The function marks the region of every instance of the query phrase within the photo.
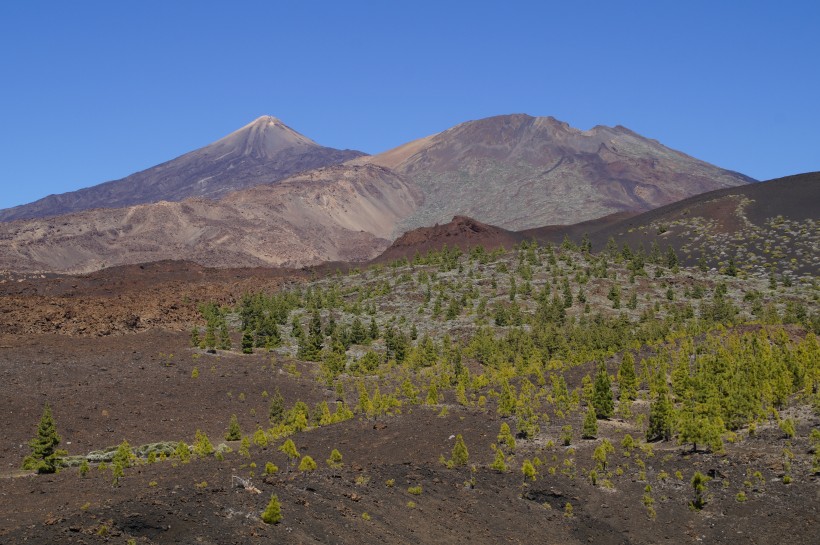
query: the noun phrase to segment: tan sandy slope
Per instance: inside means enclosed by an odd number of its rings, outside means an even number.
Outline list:
[[[82,273],[110,266],[170,259],[188,259],[207,266],[228,267],[251,266],[300,266],[334,260],[355,261],[373,258],[390,244],[390,232],[400,219],[409,215],[422,200],[415,187],[387,169],[373,165],[357,166],[338,165],[308,172],[280,182],[233,193],[219,200],[191,199],[180,202],[166,202],[112,209],[96,209],[53,218],[0,223],[0,270]]]

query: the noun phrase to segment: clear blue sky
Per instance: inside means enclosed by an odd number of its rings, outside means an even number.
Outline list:
[[[321,144],[375,153],[471,119],[516,112],[553,116],[580,128],[620,124],[701,159],[763,179],[820,169],[820,3],[815,1],[557,2],[508,2],[272,1],[255,2],[111,1],[28,1],[4,2],[0,10],[0,121],[0,208],[119,178],[206,145],[263,114],[274,115]]]

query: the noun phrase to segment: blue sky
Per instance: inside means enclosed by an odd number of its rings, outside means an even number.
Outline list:
[[[580,128],[620,124],[698,158],[762,179],[820,169],[820,2],[629,2],[356,2],[239,2],[130,1],[4,2],[0,10],[0,57],[3,79],[0,89],[0,209],[118,178],[204,146],[264,114],[274,115],[321,144],[375,153],[471,119],[517,112],[553,116]]]

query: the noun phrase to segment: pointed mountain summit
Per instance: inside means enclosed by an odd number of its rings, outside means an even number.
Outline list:
[[[254,121],[203,149],[211,155],[218,157],[225,154],[233,154],[239,156],[248,156],[263,159],[271,159],[285,151],[304,150],[321,147],[312,140],[290,128],[280,120],[272,116],[266,115],[258,118]]]
[[[120,179],[72,192],[49,196],[34,202],[0,211],[0,221],[46,217],[96,208],[114,208],[163,201],[179,201],[192,197],[217,198],[236,190],[278,181],[300,172],[340,163],[364,155],[360,152],[323,147],[271,116],[262,116],[249,124],[211,144],[167,162]]]

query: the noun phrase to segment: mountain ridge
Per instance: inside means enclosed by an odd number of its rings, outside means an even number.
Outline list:
[[[161,201],[124,206],[117,204],[129,196],[114,194],[112,208],[98,208],[39,219],[0,222],[0,268],[21,271],[87,272],[110,266],[163,259],[188,259],[206,266],[312,266],[323,261],[366,261],[375,257],[405,231],[447,222],[456,215],[514,232],[633,214],[712,189],[750,183],[750,178],[707,164],[624,128],[597,126],[584,132],[552,117],[532,117],[521,113],[466,122],[375,156],[327,150],[273,117],[264,115],[205,148],[119,181],[90,190],[119,190],[129,180],[154,175],[147,182]],[[339,160],[334,164],[308,169],[310,157]],[[271,173],[283,168],[300,171],[280,179]],[[192,185],[198,188],[194,195],[185,197]],[[345,153],[356,157],[343,161]]]
[[[413,180],[425,193],[428,203],[399,225],[393,235],[418,227],[446,222],[455,215],[465,215],[510,230],[520,230],[551,224],[575,223],[629,210],[643,211],[705,191],[755,182],[750,177],[720,168],[646,138],[623,126],[609,127],[599,125],[587,130],[577,129],[553,117],[535,117],[524,114],[510,114],[469,121],[376,155],[353,159],[353,163],[374,163],[389,167]],[[506,193],[507,198],[502,201],[497,197]]]
[[[45,197],[36,201],[0,211],[0,222],[56,216],[96,208],[113,208],[164,201],[179,201],[192,197],[216,199],[230,192],[265,183],[275,182],[299,172],[341,163],[364,154],[354,150],[340,150],[321,146],[272,116],[261,116],[250,123],[210,144],[154,166],[121,178],[74,191]]]

